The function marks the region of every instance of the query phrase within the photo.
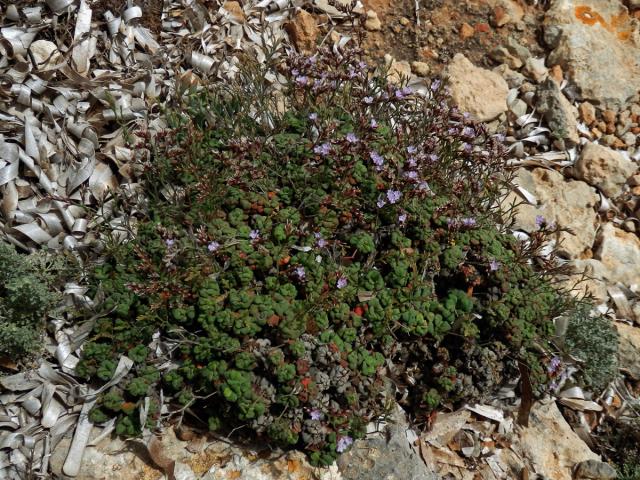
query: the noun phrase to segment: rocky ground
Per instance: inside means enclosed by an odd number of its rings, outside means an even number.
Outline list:
[[[640,395],[640,182],[640,23],[640,2],[632,0],[560,0],[529,2],[514,0],[365,0],[356,10],[364,17],[364,44],[371,60],[386,61],[392,75],[416,85],[437,74],[449,77],[452,96],[462,109],[506,136],[519,187],[506,198],[521,201],[514,229],[522,239],[537,228],[538,215],[564,229],[555,240],[562,259],[589,278],[576,286],[577,291],[590,293],[619,329],[621,377],[598,399],[578,388],[558,387],[556,395],[534,405],[527,428],[514,421],[517,404],[512,391],[491,404],[438,414],[427,432],[411,430],[400,411],[396,423],[378,428],[384,432],[360,441],[330,469],[312,469],[298,453],[282,455],[257,446],[241,447],[182,428],[169,428],[162,439],[148,438],[128,443],[110,440],[108,426],[104,431],[81,422],[92,395],[78,401],[71,373],[77,353],[68,340],[79,333],[62,320],[52,326],[51,350],[58,363],[40,365],[37,375],[1,378],[5,390],[0,397],[0,478],[19,478],[12,467],[30,462],[42,473],[80,478],[279,479],[418,479],[613,478],[611,470],[594,451],[593,433],[606,416],[632,416]],[[319,41],[339,43],[354,31],[343,13],[328,1],[160,2],[95,1],[47,0],[0,7],[0,120],[0,187],[2,191],[2,229],[7,239],[24,248],[91,248],[100,234],[80,210],[50,201],[57,195],[100,207],[109,188],[121,183],[135,192],[135,173],[129,162],[134,154],[123,141],[127,129],[160,127],[157,104],[184,86],[204,79],[221,80],[233,75],[241,49],[250,49],[260,57],[259,34],[266,23],[299,50],[312,51]],[[87,302],[81,286],[69,285],[68,297]],[[121,220],[117,211],[106,218],[115,229]],[[2,366],[9,372],[12,365],[5,359]],[[577,276],[560,280],[575,284]],[[83,428],[87,439],[78,443]]]

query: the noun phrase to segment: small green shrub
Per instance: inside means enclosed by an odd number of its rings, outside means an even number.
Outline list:
[[[250,430],[278,445],[304,448],[315,463],[329,463],[365,432],[366,423],[382,415],[396,393],[413,415],[421,419],[440,405],[484,398],[518,370],[517,359],[529,364],[533,385],[541,391],[547,378],[538,350],[552,331],[552,319],[570,307],[570,299],[553,288],[546,271],[532,267],[548,231],[535,232],[526,245],[495,226],[503,218],[497,200],[509,179],[500,142],[449,104],[443,85],[435,81],[427,96],[415,96],[410,88],[391,85],[352,49],[335,54],[325,49],[315,57],[290,56],[277,73],[288,80],[284,96],[269,88],[267,71],[244,69],[237,84],[194,94],[186,105],[168,115],[169,130],[144,144],[153,150],[144,183],[149,209],[138,223],[137,238],[111,251],[106,261],[95,269],[94,282],[105,294],[106,317],[99,319],[76,372],[103,382],[112,375],[119,355],[128,353],[136,363],[129,379],[111,390],[139,409],[158,385],[175,404],[188,405],[214,429]],[[156,353],[142,349],[158,331],[174,348],[171,369],[157,371]],[[140,428],[139,412],[121,413],[117,431],[126,435]],[[94,410],[100,419],[118,403],[105,395]]]
[[[43,252],[27,255],[19,254],[12,245],[0,242],[0,354],[16,360],[21,360],[40,351],[43,345],[42,338],[44,331],[46,314],[52,310],[60,298],[56,288],[60,286],[58,276],[64,270],[62,257],[53,258]]]
[[[564,340],[567,352],[582,362],[579,374],[581,382],[595,391],[600,392],[613,380],[618,372],[617,356],[618,352],[618,334],[612,322],[603,315],[590,315],[591,306],[587,304],[581,304],[570,315],[567,329]]]

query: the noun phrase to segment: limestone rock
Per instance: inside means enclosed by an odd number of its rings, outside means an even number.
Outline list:
[[[580,117],[584,123],[588,126],[592,124],[596,121],[596,114],[595,107],[591,103],[587,102],[582,102],[579,106]]]
[[[297,49],[301,52],[309,53],[313,52],[316,48],[319,31],[316,21],[312,14],[304,10],[300,10],[295,16],[292,21],[287,23],[285,26],[286,30]]]
[[[524,76],[520,73],[509,68],[509,65],[503,64],[493,69],[493,71],[501,75],[505,80],[510,88],[517,88],[521,86],[526,80]]]
[[[492,0],[488,3],[493,7],[493,13],[492,22],[494,26],[501,27],[506,25],[520,22],[524,16],[524,10],[518,3],[513,0]]]
[[[619,348],[618,355],[620,367],[627,371],[635,380],[640,380],[640,328],[623,323],[617,322],[616,326],[619,336]]]
[[[36,64],[39,71],[45,71],[54,67],[63,60],[62,56],[55,43],[47,40],[38,40],[30,44],[29,50]]]
[[[579,479],[604,480],[612,480],[618,477],[614,468],[610,464],[595,460],[586,460],[578,464],[575,469],[574,478]]]
[[[226,1],[223,5],[223,7],[231,16],[236,22],[240,23],[244,22],[246,18],[243,10],[239,2],[235,1]]]
[[[389,67],[388,74],[389,81],[396,84],[401,83],[405,79],[411,77],[411,65],[406,61],[398,61],[394,59],[390,54],[386,54],[384,58],[387,66]]]
[[[523,62],[517,57],[511,54],[507,48],[503,46],[499,46],[490,52],[490,57],[494,60],[500,63],[506,64],[509,68],[514,69],[518,69],[523,66]]]
[[[372,479],[387,480],[437,480],[439,477],[429,470],[420,456],[413,448],[408,440],[407,433],[409,427],[400,409],[395,414],[396,419],[386,426],[386,437],[382,435],[370,436],[365,439],[356,441],[350,450],[338,458],[338,464],[343,480],[368,480]]]
[[[579,143],[579,137],[577,127],[577,111],[561,91],[556,82],[549,78],[540,84],[537,90],[537,96],[536,105],[539,112],[543,114],[547,124],[555,137],[562,140],[570,146]]]
[[[612,283],[619,282],[627,286],[640,285],[640,245],[640,240],[637,235],[625,231],[616,227],[611,223],[606,223],[602,227],[598,235],[598,247],[593,258],[599,259],[606,268],[605,279]]]
[[[534,80],[538,83],[542,82],[548,77],[549,73],[548,69],[545,64],[545,58],[538,58],[530,57],[525,61],[524,71]]]
[[[427,77],[430,72],[430,68],[428,63],[418,61],[414,61],[412,62],[411,63],[411,69],[414,74],[418,76]]]
[[[509,88],[505,80],[498,73],[474,66],[463,54],[457,53],[447,68],[446,74],[449,78],[452,98],[461,110],[468,112],[478,121],[488,121],[494,119],[507,110],[506,98]]]
[[[550,64],[560,64],[567,74],[570,81],[577,87],[582,98],[605,107],[623,107],[640,89],[640,49],[638,43],[638,23],[630,17],[627,9],[620,0],[555,0],[546,14],[544,22],[544,39],[553,50],[548,59]]]
[[[370,31],[378,31],[382,29],[382,24],[378,17],[377,13],[373,10],[368,10],[366,13],[365,28]]]
[[[592,452],[574,431],[564,418],[554,402],[545,403],[541,402],[536,402],[531,410],[529,428],[522,428],[519,437],[519,446],[525,456],[531,463],[537,473],[545,478],[556,480],[572,480],[572,469],[576,463],[588,460],[600,461],[599,456]]]
[[[637,170],[637,165],[618,152],[609,148],[593,143],[587,143],[583,149],[574,169],[577,177],[600,189],[609,197],[616,197],[622,193],[622,188],[628,178],[632,176]]]
[[[600,200],[594,188],[581,181],[567,180],[558,172],[541,168],[537,168],[530,171],[526,169],[519,169],[515,182],[535,196],[538,204],[534,205],[524,204],[518,207],[515,219],[515,228],[530,232],[534,231],[538,228],[536,224],[536,216],[541,215],[550,223],[555,223],[560,227],[571,229],[573,233],[561,232],[556,239],[559,244],[558,250],[560,254],[572,259],[581,258],[593,245],[596,235],[595,230],[596,214],[595,207]],[[515,199],[521,199],[513,193],[506,197],[505,201],[509,204]]]

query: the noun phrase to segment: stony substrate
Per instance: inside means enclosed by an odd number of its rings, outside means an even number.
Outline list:
[[[452,94],[462,109],[487,122],[510,143],[519,188],[507,198],[522,201],[514,227],[523,238],[537,228],[538,215],[566,229],[556,239],[563,259],[591,278],[577,287],[592,294],[604,312],[608,308],[620,334],[620,363],[629,382],[620,381],[597,399],[578,389],[558,392],[557,405],[572,412],[570,425],[551,398],[533,408],[528,429],[514,424],[516,403],[509,396],[492,406],[481,406],[435,417],[430,431],[420,436],[399,418],[399,424],[356,444],[353,450],[330,469],[312,469],[300,455],[271,453],[255,447],[242,448],[200,435],[169,430],[159,443],[150,436],[127,445],[80,421],[93,397],[70,376],[78,352],[70,349],[68,339],[79,334],[63,323],[54,324],[49,347],[59,364],[42,363],[37,374],[3,379],[0,413],[6,420],[0,428],[0,476],[20,478],[15,467],[33,462],[36,472],[91,478],[168,478],[359,479],[372,468],[381,479],[392,474],[404,478],[515,478],[524,471],[556,479],[613,477],[588,446],[589,434],[605,413],[630,414],[625,406],[635,398],[626,387],[640,381],[640,303],[636,301],[640,283],[640,176],[638,172],[640,121],[639,73],[640,55],[637,3],[618,0],[553,0],[546,11],[542,3],[492,0],[486,8],[475,1],[457,10],[446,2],[404,2],[395,10],[387,0],[367,0],[359,9],[366,17],[372,57],[385,59],[396,79],[409,75],[417,86],[421,78],[443,70],[451,79]],[[233,76],[241,49],[254,49],[259,58],[264,24],[299,50],[311,52],[319,40],[340,43],[349,31],[341,12],[322,0],[308,4],[266,0],[259,2],[169,2],[139,9],[135,3],[49,0],[0,8],[2,46],[0,68],[8,81],[1,84],[0,181],[2,190],[2,228],[6,239],[24,248],[93,248],[99,240],[96,218],[118,228],[125,212],[109,212],[108,190],[122,184],[135,192],[136,174],[129,161],[135,154],[123,141],[129,130],[161,128],[158,105],[193,84]],[[91,216],[58,198],[88,203],[107,215]],[[67,296],[89,303],[81,286],[71,285]],[[539,45],[532,32],[541,22],[544,35]],[[389,41],[396,37],[414,45],[403,49]],[[446,42],[453,31],[457,41]]]

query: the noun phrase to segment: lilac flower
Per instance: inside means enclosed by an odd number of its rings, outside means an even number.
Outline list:
[[[251,230],[249,235],[251,240],[258,240],[260,237],[260,231],[256,229],[257,230]]]
[[[330,143],[324,143],[315,147],[314,148],[314,153],[319,154],[325,156],[329,154],[331,149],[331,147]]]
[[[407,161],[407,166],[412,168],[417,166],[417,161],[414,157],[410,157]]]
[[[319,248],[325,248],[327,245],[327,243],[320,233],[315,233],[314,235],[316,239],[316,246]]]
[[[292,68],[291,73],[294,77],[298,77],[299,73],[299,70],[297,69],[293,69]]]
[[[173,247],[175,243],[175,240],[173,239],[166,239],[165,242],[166,246],[169,248]]]
[[[358,74],[352,67],[351,67],[350,66],[348,75],[350,79],[352,79],[359,75]]]
[[[463,149],[466,153],[470,153],[472,151],[473,147],[472,145],[466,142],[464,142],[463,145]]]
[[[417,172],[413,171],[408,171],[406,172],[405,173],[405,177],[412,180],[416,180],[418,177],[418,176]]]
[[[430,154],[428,158],[433,163],[437,162],[439,160],[439,156],[436,154]]]
[[[413,146],[408,146],[406,149],[408,154],[413,154],[417,153],[417,147]]]
[[[343,276],[342,276],[338,279],[337,284],[337,288],[340,289],[341,289],[347,286],[347,279]]]
[[[461,222],[463,226],[468,227],[472,227],[476,225],[476,219],[471,217],[465,217],[467,218],[462,218]]]
[[[301,75],[303,76],[297,76],[296,79],[296,83],[300,86],[305,86],[307,85],[309,80],[307,76]]]
[[[471,114],[469,112],[465,111],[464,113],[463,111],[463,117],[466,121],[467,120],[470,118]]]
[[[441,84],[441,81],[438,79],[437,79],[433,81],[431,85],[431,90],[434,91],[438,90]]]
[[[376,204],[378,208],[383,208],[386,204],[386,202],[382,196],[381,195],[378,199]]]
[[[310,114],[309,115],[309,120],[314,121],[316,121],[318,118],[318,114],[314,112]]]
[[[369,66],[368,65],[366,62],[362,61],[360,61],[358,65],[360,69],[364,70],[365,69]]]
[[[307,58],[306,63],[308,65],[314,65],[317,61],[317,55],[310,56],[312,57]]]
[[[548,372],[552,374],[556,373],[560,368],[562,361],[560,357],[558,356],[554,356],[547,367]]]
[[[545,217],[541,215],[537,215],[535,219],[535,223],[538,228],[541,228],[546,222],[546,221]]]
[[[405,98],[405,94],[404,93],[401,89],[397,89],[395,92],[395,97],[398,99],[403,99]]]
[[[370,152],[370,157],[373,162],[378,168],[379,169],[381,169],[384,164],[384,158],[375,151],[371,151],[373,152]]]
[[[220,248],[220,244],[217,242],[215,241],[213,241],[209,243],[207,247],[209,252],[214,252],[218,250]]]
[[[452,127],[448,129],[448,135],[455,136],[457,133],[458,135],[458,129],[456,127]]]
[[[363,98],[363,102],[366,104],[372,104],[374,99],[370,96],[367,96]]]
[[[424,191],[431,192],[431,191],[430,187],[426,181],[419,182],[418,189]]]
[[[337,443],[336,452],[341,453],[347,450],[350,445],[353,444],[353,440],[351,437],[347,436],[344,436],[340,437]]]
[[[322,412],[319,410],[315,409],[310,411],[310,418],[313,420],[317,421],[322,420],[323,416]]]
[[[398,218],[399,223],[403,224],[405,223],[407,219],[407,214],[405,213],[403,213],[399,215]]]
[[[347,134],[346,137],[347,142],[352,143],[357,143],[358,141],[358,137],[353,133],[351,132]]]
[[[376,120],[374,119],[372,119],[370,124],[370,128],[374,129],[374,130],[378,128],[378,124]]]
[[[405,95],[411,95],[413,93],[413,89],[411,87],[407,86],[405,86],[404,88],[403,86],[402,93]]]
[[[503,134],[496,134],[495,137],[496,140],[501,143],[504,142],[505,138],[505,135]]]
[[[498,261],[494,259],[493,258],[489,264],[489,270],[492,271],[497,271],[501,267],[501,263]]]
[[[463,128],[462,133],[463,136],[471,138],[475,137],[475,130],[471,127],[467,126]]]
[[[306,272],[304,267],[302,266],[300,266],[295,268],[295,273],[298,277],[300,280],[304,280],[306,275]]]
[[[387,198],[390,204],[394,204],[398,202],[403,194],[400,191],[389,189],[386,193]]]

